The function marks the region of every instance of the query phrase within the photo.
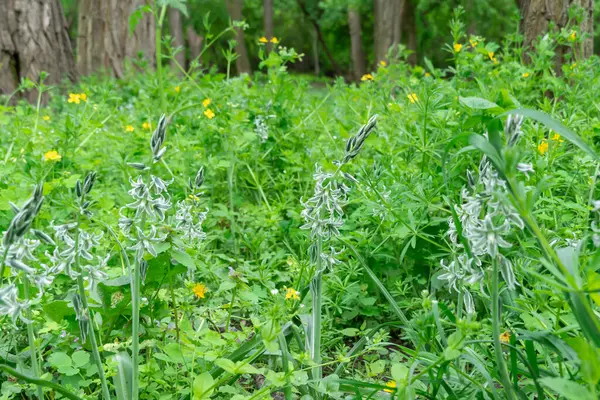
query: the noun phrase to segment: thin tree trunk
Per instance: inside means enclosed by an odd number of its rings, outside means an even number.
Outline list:
[[[407,49],[411,51],[411,54],[409,55],[407,60],[410,65],[416,65],[417,61],[417,44],[416,19],[415,0],[405,0],[404,4],[403,19],[403,28],[406,35],[406,43]]]
[[[387,54],[391,46],[396,46],[400,43],[401,37],[403,13],[405,8],[405,0],[374,0],[375,18],[375,53],[377,62],[387,59]]]
[[[196,32],[192,26],[188,26],[186,31],[189,50],[190,60],[190,64],[189,66],[190,68],[193,61],[197,61],[199,65],[203,64],[199,58],[202,50],[203,41],[203,37],[199,36]]]
[[[42,72],[49,73],[45,84],[55,84],[66,78],[74,81],[77,77],[71,46],[66,28],[66,24],[60,0],[0,0],[0,94],[9,94],[15,91],[22,79],[27,78],[37,83]],[[32,102],[38,95],[37,91],[31,91],[25,95]]]
[[[265,35],[269,40],[274,37],[273,9],[273,0],[264,0],[264,25]],[[272,44],[267,42],[267,51],[271,51]]]
[[[173,69],[178,75],[182,75],[182,73],[175,63],[175,60],[182,68],[186,68],[185,42],[182,18],[183,20],[182,13],[177,9],[169,6],[168,13],[169,30],[174,50],[179,48],[175,55],[174,60],[171,60],[171,65]]]
[[[251,71],[249,59],[245,43],[245,38],[243,30],[240,28],[235,28],[236,34],[236,52],[238,56],[236,60],[236,67],[238,74],[248,73],[248,75]],[[243,0],[226,0],[227,8],[231,19],[235,21],[239,21],[243,20],[242,12],[243,6]]]
[[[315,30],[316,36],[318,40],[322,46],[325,53],[337,75],[340,76],[342,75],[342,71],[330,51],[325,41],[321,31],[317,20],[312,17],[305,4],[303,0],[296,0],[299,6],[304,14],[309,20],[312,24]]]
[[[521,18],[520,29],[524,37],[524,47],[529,50],[533,48],[537,38],[546,34],[548,30],[550,22],[554,23],[557,29],[574,27],[575,21],[569,21],[568,10],[573,6],[580,7],[584,10],[583,17],[579,27],[582,34],[587,35],[583,42],[575,48],[575,54],[573,55],[569,46],[559,46],[556,50],[556,59],[555,70],[559,75],[562,70],[562,66],[567,60],[567,55],[572,55],[577,58],[587,58],[593,54],[593,8],[594,4],[593,0],[557,0],[553,1],[543,0],[518,0],[518,4],[521,12]],[[525,56],[527,62],[529,56]]]
[[[353,71],[355,80],[359,81],[362,76],[364,75],[366,70],[365,65],[365,57],[363,49],[362,40],[361,19],[358,10],[348,7],[348,20],[351,43],[351,51],[353,66]]]
[[[152,15],[146,13],[130,35],[129,20],[132,13],[141,6],[147,4],[147,0],[80,0],[79,5],[78,37],[77,48],[77,67],[80,74],[87,75],[97,72],[103,71],[122,79],[124,73],[124,64],[126,59],[137,58],[141,55],[153,68],[155,65],[155,21]]]

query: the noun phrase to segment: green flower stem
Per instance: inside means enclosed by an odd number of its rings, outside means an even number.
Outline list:
[[[499,309],[499,281],[498,262],[496,258],[492,258],[492,291],[491,295],[492,331],[496,363],[505,392],[507,400],[514,400],[515,398],[512,385],[507,371],[501,344],[500,337],[501,313]]]
[[[2,258],[0,262],[0,288],[2,285],[4,280],[5,266],[6,268],[5,262],[7,258],[10,247],[11,246],[7,246],[4,250],[3,255],[2,253]]]
[[[234,201],[233,181],[234,179],[234,157],[232,152],[231,157],[231,165],[228,172],[228,182],[230,213],[231,214],[230,219],[230,226],[232,237],[234,249],[234,254],[238,257],[238,247],[236,237],[236,224],[234,212],[235,212]]]
[[[79,232],[81,220],[81,210],[78,210],[78,213],[76,223],[76,231],[74,248],[75,252],[75,268],[79,273],[77,280],[77,285],[84,312],[87,313],[90,319],[89,324],[88,336],[90,340],[90,345],[93,357],[97,367],[102,389],[103,399],[110,400],[111,398],[106,379],[103,366],[96,339],[94,324],[91,318],[91,314],[89,310],[87,298],[85,291],[85,286],[80,265],[79,252],[79,243],[80,237]],[[84,201],[84,197],[83,195],[80,201],[80,207]]]
[[[37,355],[38,351],[37,346],[35,339],[32,317],[31,309],[29,307],[27,310],[27,319],[30,321],[26,324],[27,326],[27,332],[30,351],[31,364],[33,375],[36,379],[40,379],[40,369]],[[23,281],[25,301],[30,299],[30,288],[28,279],[24,277]],[[38,385],[37,388],[37,395],[40,400],[44,400],[44,396],[42,386]]]
[[[228,310],[228,314],[226,323],[225,332],[229,332],[231,318],[233,309],[233,305],[236,297],[237,291],[237,283],[236,286],[233,288],[232,295],[230,303]]]
[[[321,270],[322,266],[321,254],[322,248],[322,238],[319,237],[317,241],[317,252],[316,273],[311,282],[310,287],[312,298],[312,308],[310,332],[310,355],[312,360],[316,365],[312,370],[312,377],[313,381],[317,382],[322,378],[321,355],[321,329],[322,307],[322,296],[323,274]]]
[[[155,41],[155,45],[156,71],[158,79],[161,104],[161,109],[164,111],[166,107],[166,93],[164,89],[164,84],[162,72],[162,29],[167,9],[167,5],[165,3],[161,8],[156,27]]]
[[[132,283],[132,400],[137,400],[139,396],[139,326],[140,314],[139,310],[140,306],[140,281],[141,279],[140,264],[137,258],[134,262],[134,271]]]
[[[177,308],[177,304],[174,289],[173,282],[173,278],[171,272],[171,263],[169,263],[168,271],[169,277],[169,287],[174,315],[175,321],[176,335],[177,341],[179,344],[180,340],[179,319]]]

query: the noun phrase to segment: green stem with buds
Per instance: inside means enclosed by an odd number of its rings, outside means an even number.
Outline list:
[[[310,287],[312,298],[312,309],[310,331],[311,338],[310,349],[310,354],[312,361],[317,365],[312,368],[312,378],[315,383],[318,383],[322,377],[321,356],[321,336],[322,302],[322,294],[323,278],[321,254],[322,248],[322,239],[320,236],[317,240],[317,249],[316,272],[311,282]]]
[[[162,29],[167,9],[167,5],[163,5],[160,10],[160,14],[159,14],[156,27],[155,44],[156,71],[158,79],[161,104],[161,108],[164,112],[166,108],[166,93],[164,89],[164,84],[162,70]]]

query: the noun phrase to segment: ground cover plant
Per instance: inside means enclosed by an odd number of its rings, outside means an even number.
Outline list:
[[[522,49],[515,43],[496,44],[465,33],[458,11],[450,27],[454,40],[441,48],[450,68],[411,67],[400,58],[381,63],[357,85],[338,79],[324,88],[288,74],[286,67],[301,56],[281,42],[270,54],[261,50],[261,72],[237,77],[193,68],[181,78],[165,70],[141,73],[132,66],[125,80],[90,78],[66,89],[25,81],[21,88],[36,87],[50,98],[48,105],[6,102],[1,108],[0,225],[4,233],[0,254],[0,398],[95,399],[435,399],[597,399],[600,376],[599,253],[600,198],[595,189],[599,171],[598,141],[599,65],[597,57],[566,63],[558,74],[552,61],[555,48],[573,34],[563,32],[543,38],[524,64]]]

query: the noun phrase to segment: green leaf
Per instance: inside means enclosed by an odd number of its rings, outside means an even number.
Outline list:
[[[236,374],[260,374],[262,371],[252,365],[248,363],[243,362],[240,362],[236,363],[236,368],[235,370]]]
[[[152,12],[150,6],[146,5],[144,6],[139,7],[130,15],[129,20],[129,34],[132,35],[136,28],[139,22],[143,19],[144,15],[144,13],[148,13]]]
[[[77,351],[73,353],[71,357],[74,365],[78,367],[80,367],[84,366],[89,363],[90,359],[90,354],[84,351]]]
[[[71,367],[72,365],[72,361],[71,359],[66,353],[62,352],[53,352],[48,358],[48,363],[49,361],[50,365],[56,368],[67,367]]]
[[[580,337],[567,339],[567,343],[575,350],[581,363],[581,370],[584,380],[589,384],[595,386],[600,379],[600,350],[589,343],[584,339]]]
[[[185,252],[180,250],[172,250],[171,252],[171,256],[179,263],[191,269],[195,269],[196,267],[195,263],[191,256]]]
[[[581,137],[561,123],[557,121],[545,113],[539,111],[523,108],[509,111],[504,115],[516,114],[531,118],[543,124],[548,128],[565,138],[585,152],[598,162],[600,162],[600,158],[594,150],[585,143]]]
[[[127,400],[131,399],[131,395],[132,387],[131,383],[132,371],[132,366],[131,359],[128,353],[123,351],[115,355],[115,359],[117,363],[117,374],[113,377],[113,381],[115,386],[117,396],[117,400]]]
[[[396,363],[391,366],[391,373],[392,377],[397,383],[397,384],[401,382],[406,382],[408,378],[409,368],[400,363]]]
[[[58,300],[60,301],[55,301],[48,303],[46,303],[42,306],[47,316],[53,320],[57,322],[62,322],[66,316],[75,315],[74,309],[68,306],[68,301]]]
[[[542,385],[553,391],[568,400],[595,400],[593,395],[588,390],[588,389],[577,383],[560,377],[547,377],[539,380]]]
[[[220,358],[216,360],[215,360],[214,364],[227,372],[232,374],[236,374],[236,363],[228,359],[224,358]]]
[[[485,99],[477,97],[465,97],[459,96],[459,101],[464,105],[469,108],[474,109],[490,109],[499,107],[497,104]]]
[[[214,384],[214,380],[212,376],[209,372],[205,372],[195,377],[193,384],[193,400],[202,400],[209,399],[214,391],[212,387]]]

